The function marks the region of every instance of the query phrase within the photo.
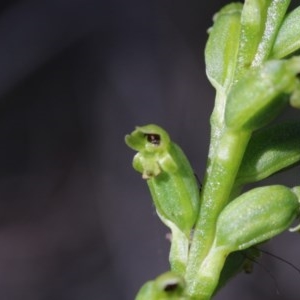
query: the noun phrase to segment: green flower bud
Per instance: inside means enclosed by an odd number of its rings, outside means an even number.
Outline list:
[[[298,82],[296,76],[300,69],[300,57],[295,57],[289,60],[279,60],[269,61],[257,68],[249,70],[232,88],[228,96],[225,111],[225,120],[226,124],[229,128],[236,129],[254,130],[264,125],[277,115],[287,103],[287,98],[283,95],[290,94],[296,89]]]
[[[266,0],[246,0],[244,4],[241,16],[241,27],[240,40],[237,61],[236,71],[235,76],[235,80],[239,79],[245,71],[251,67],[253,60],[258,50],[258,46],[261,41],[263,35],[267,13],[267,7],[270,1]]]
[[[253,189],[243,194],[228,204],[221,213],[218,219],[214,246],[216,249],[221,248],[227,249],[228,253],[238,250],[242,250],[267,240],[288,229],[299,213],[299,204],[297,196],[288,188],[280,185],[262,187]]]
[[[155,279],[144,284],[137,295],[135,300],[188,300],[188,298],[184,296],[184,290],[185,284],[183,278],[172,272],[166,272]]]
[[[233,79],[235,68],[237,52],[239,44],[240,26],[240,19],[242,8],[242,3],[230,3],[221,9],[214,17],[214,23],[213,27],[209,29],[209,36],[205,50],[205,58],[207,75],[211,83],[217,90],[221,89],[226,90],[231,84]]]
[[[168,134],[161,128],[155,125],[145,125],[147,126],[137,127],[135,131],[125,137],[126,144],[135,150],[140,151],[134,156],[133,165],[135,169],[143,174],[143,178],[147,180],[148,185],[155,205],[159,215],[163,217],[163,221],[169,220],[188,236],[197,218],[199,207],[199,191],[196,179],[193,171],[186,157],[181,149],[175,143],[171,142]]]

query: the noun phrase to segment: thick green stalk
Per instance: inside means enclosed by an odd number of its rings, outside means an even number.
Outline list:
[[[228,255],[228,250],[224,248],[213,248],[204,259],[201,265],[201,272],[199,272],[196,283],[199,284],[201,281],[201,290],[197,290],[197,292],[192,293],[191,298],[197,300],[209,300],[212,296],[216,289],[219,281],[221,270],[222,270]]]
[[[215,286],[215,276],[211,280],[211,284],[204,273],[207,268],[205,265],[206,258],[212,246],[214,239],[217,218],[222,210],[228,202],[235,179],[237,173],[244,153],[251,134],[251,132],[245,131],[232,131],[224,127],[220,134],[214,134],[218,131],[217,124],[212,124],[212,145],[215,145],[210,150],[207,172],[201,196],[201,205],[197,223],[196,223],[187,266],[186,277],[188,294],[196,299],[209,299],[207,296],[202,294],[203,289],[211,289],[210,293],[213,293]],[[203,280],[205,276],[205,288]],[[219,265],[221,272],[222,264]]]

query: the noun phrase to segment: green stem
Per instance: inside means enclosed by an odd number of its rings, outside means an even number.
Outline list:
[[[214,238],[217,219],[222,210],[228,202],[235,179],[237,173],[245,150],[252,132],[244,131],[233,131],[225,127],[219,137],[219,141],[212,141],[214,148],[210,148],[210,153],[206,176],[200,201],[201,205],[197,223],[196,224],[190,250],[185,279],[186,278],[188,294],[192,297],[196,297],[196,299],[210,299],[208,298],[199,298],[202,293],[201,291],[204,287],[202,282],[204,262],[212,246]],[[215,283],[211,281],[212,294],[215,287]],[[205,285],[210,285],[206,281]],[[213,135],[212,139],[217,136]]]
[[[169,255],[169,261],[171,266],[171,270],[178,274],[182,276],[184,276],[185,273],[188,256],[189,244],[189,234],[188,236],[177,227],[176,225],[166,218],[165,218],[157,212],[163,223],[171,229],[172,236],[171,237],[171,247]]]
[[[216,248],[212,247],[211,251],[209,253],[205,258],[202,263],[201,268],[201,272],[196,279],[201,281],[201,289],[196,295],[192,295],[191,299],[200,300],[206,300],[210,299],[214,292],[217,287],[219,280],[221,271],[225,263],[227,257],[229,253],[228,249],[220,248]]]
[[[171,270],[178,274],[182,276],[184,276],[185,273],[188,256],[189,242],[189,238],[187,238],[185,234],[177,228],[174,227],[172,231],[172,240],[170,252],[169,257],[170,264],[171,266]]]

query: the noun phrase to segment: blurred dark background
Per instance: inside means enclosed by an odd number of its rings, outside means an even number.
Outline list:
[[[142,283],[169,269],[167,261],[169,244],[165,237],[168,231],[157,218],[145,183],[131,167],[133,152],[124,145],[124,135],[132,131],[135,125],[156,123],[166,128],[174,140],[181,145],[190,159],[200,180],[204,173],[209,139],[209,116],[213,106],[214,92],[206,79],[203,52],[213,14],[228,1],[170,0],[159,1],[133,0],[129,1],[65,0],[7,0],[0,3],[0,190],[0,300],[132,300]],[[260,262],[266,267],[255,266],[253,275],[239,275],[215,298],[219,300],[234,299],[299,299],[300,287],[300,274],[269,256],[264,256]],[[287,233],[273,240],[265,248],[299,266],[300,243],[296,234]],[[276,182],[292,184],[299,183],[299,169],[276,177]]]

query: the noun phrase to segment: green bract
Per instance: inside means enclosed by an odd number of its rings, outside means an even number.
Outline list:
[[[276,60],[268,61],[259,67],[248,71],[237,83],[231,90],[229,94],[225,110],[225,122],[228,127],[234,129],[239,129],[254,130],[266,124],[280,112],[287,100],[284,94],[290,94],[296,89],[298,82],[296,75],[300,70],[300,57],[295,57],[289,60]]]
[[[241,18],[241,29],[239,41],[239,47],[238,51],[237,64],[235,74],[235,78],[239,79],[245,71],[251,67],[253,61],[256,54],[258,50],[258,46],[264,33],[266,17],[267,17],[267,7],[271,2],[268,0],[259,0],[251,1],[246,0],[242,11]]]
[[[206,71],[208,77],[213,86],[218,90],[226,90],[231,84],[233,79],[236,61],[235,59],[239,44],[240,23],[240,19],[242,8],[242,3],[231,3],[220,10],[214,17],[214,25],[209,31],[209,38],[207,42],[205,51]]]

